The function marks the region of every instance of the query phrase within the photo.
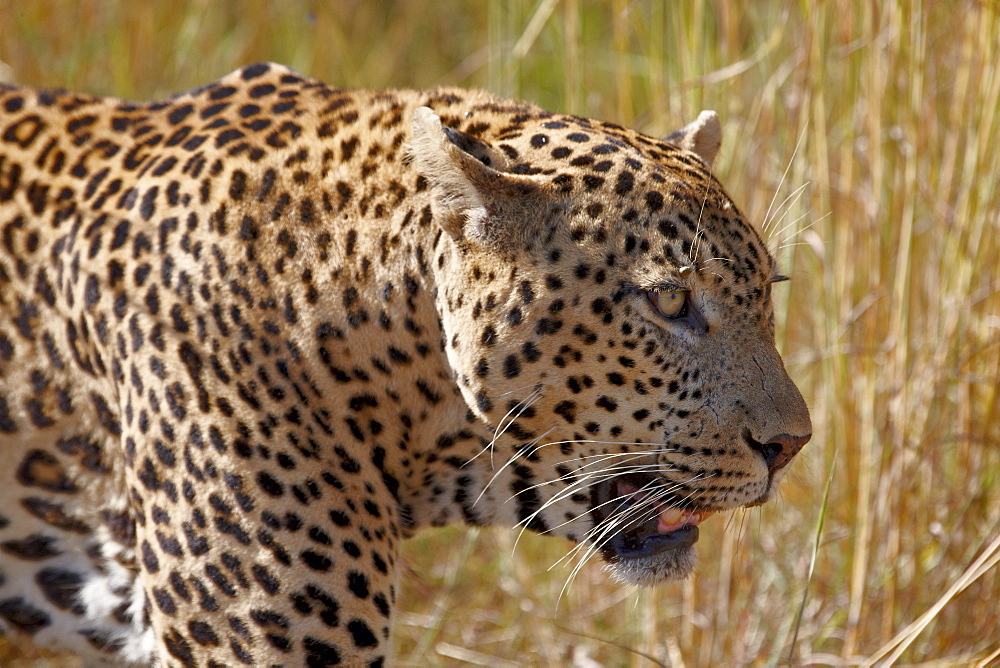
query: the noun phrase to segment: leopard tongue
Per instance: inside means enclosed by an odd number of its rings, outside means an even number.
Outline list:
[[[657,533],[668,533],[689,525],[696,526],[713,513],[709,511],[696,511],[682,510],[675,508],[668,508],[660,513],[658,518],[657,529]]]

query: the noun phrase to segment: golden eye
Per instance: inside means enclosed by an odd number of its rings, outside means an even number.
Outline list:
[[[663,317],[670,319],[674,319],[682,317],[687,314],[689,294],[687,290],[672,290],[663,292],[647,291],[647,297],[656,312]]]

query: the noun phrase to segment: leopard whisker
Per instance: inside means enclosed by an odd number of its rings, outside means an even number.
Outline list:
[[[810,245],[809,243],[804,241],[795,242],[784,244],[776,248],[775,251],[776,252],[784,250],[788,248],[793,248],[799,246],[806,246]]]
[[[494,446],[498,438],[503,435],[524,412],[531,406],[540,399],[542,393],[540,387],[536,387],[534,391],[526,398],[519,402],[506,413],[500,421],[501,428],[495,432],[489,444],[464,464],[463,466],[475,461],[482,453],[488,450],[491,455],[491,470],[494,466],[493,457]],[[504,421],[516,410],[519,412],[504,425]]]
[[[649,445],[641,442],[614,442],[590,440],[577,440],[554,441],[538,445],[536,444],[555,428],[555,426],[529,442],[534,445],[526,445],[514,453],[503,466],[498,469],[483,488],[473,505],[479,502],[486,491],[507,468],[526,451],[530,449],[533,454],[545,447],[567,443],[588,443],[610,445]],[[593,457],[622,456],[633,455],[639,457],[643,457],[662,452],[671,452],[673,449],[658,449],[641,453],[613,453],[583,457]]]
[[[802,143],[806,135],[807,127],[804,127],[798,139],[780,180],[776,188],[770,204],[764,217],[764,221],[762,225],[762,231],[766,231],[771,223],[771,212],[773,208],[779,192],[787,177],[791,167]]]
[[[504,397],[521,391],[528,388],[534,388],[533,393],[542,391],[542,383],[531,383],[526,385],[525,385],[500,393],[499,396]]]
[[[761,230],[763,234],[766,234],[768,238],[772,238],[776,233],[773,228],[777,224],[785,217],[794,205],[801,197],[805,190],[811,182],[807,181],[791,193],[780,203],[775,211],[775,216],[769,220],[763,225]],[[779,217],[778,212],[781,212]]]
[[[650,457],[662,452],[672,452],[669,450],[662,450],[658,451],[651,451],[643,453],[624,453],[617,455],[605,455],[587,462],[580,466],[575,472],[587,470],[613,460],[617,460],[617,462],[627,462],[639,459],[647,459]],[[664,469],[663,465],[653,462],[648,462],[631,467],[636,468],[641,467],[647,469],[651,474]],[[551,482],[558,482],[558,478]],[[616,463],[615,466],[620,465]]]
[[[523,451],[533,447],[532,452],[536,452],[541,446],[537,446],[538,441],[542,439],[556,427],[552,427],[547,431],[537,437],[532,441],[525,444],[525,447],[518,450],[510,457],[504,465],[497,469],[491,478],[483,487],[480,493],[473,504],[474,507],[478,503],[489,488],[506,469],[523,454]]]
[[[627,441],[606,441],[590,439],[565,439],[567,440],[553,441],[538,447],[547,447],[551,445],[576,444],[595,445],[605,445],[622,447],[623,446],[637,446],[648,447],[653,444],[648,442],[636,441],[629,442]],[[597,456],[603,456],[603,454],[612,454],[610,453],[603,453],[600,455],[585,455],[580,457],[583,458]]]
[[[779,241],[778,247],[791,240],[805,231],[811,228],[832,214],[827,213],[803,227],[794,229],[792,233],[786,236]],[[790,228],[795,228],[800,221],[808,217],[812,211],[809,210],[794,219],[775,232],[772,236],[776,236],[781,234]]]
[[[700,236],[703,231],[702,225],[705,207],[706,206],[709,193],[709,186],[706,182],[704,193],[699,211],[695,234],[692,240],[693,257],[689,257],[691,266],[697,271],[698,261],[698,255],[700,251]]]

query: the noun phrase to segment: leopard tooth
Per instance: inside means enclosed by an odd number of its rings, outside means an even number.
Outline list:
[[[685,511],[675,508],[669,508],[660,513],[659,519],[665,526],[671,526],[681,521],[684,517],[686,513]]]

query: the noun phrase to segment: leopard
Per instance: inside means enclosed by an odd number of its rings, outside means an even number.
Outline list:
[[[393,662],[390,635],[401,577],[400,544],[421,528],[457,524],[513,528],[556,537],[581,564],[595,558],[626,585],[646,586],[687,577],[695,567],[699,525],[711,515],[765,504],[812,432],[808,409],[776,348],[772,285],[785,279],[761,234],[738,209],[711,171],[723,134],[717,113],[708,110],[666,139],[470,89],[357,90],[332,87],[277,64],[257,63],[165,101],[143,102],[10,85],[0,88],[0,535],[0,628],[13,639],[74,653],[90,665],[385,665]]]

